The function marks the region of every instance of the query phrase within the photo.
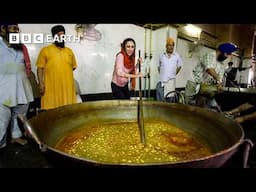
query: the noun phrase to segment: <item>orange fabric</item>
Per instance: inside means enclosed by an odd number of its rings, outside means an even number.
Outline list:
[[[170,37],[168,38],[167,39],[166,44],[170,44],[173,45],[174,41],[174,39]]]
[[[41,98],[41,109],[47,109],[56,108],[65,105],[77,103],[77,101],[74,80],[73,71],[77,66],[76,60],[72,50],[67,47],[63,48],[59,48],[53,44],[43,48],[40,52],[36,64],[38,68],[44,68],[45,72],[44,78],[45,88],[45,94]]]
[[[135,63],[135,53],[134,53],[130,56],[126,53],[124,49],[122,47],[121,52],[124,57],[124,64],[125,68],[130,69],[132,69],[131,74],[136,74]],[[131,78],[131,89],[134,90],[136,86],[136,78]]]

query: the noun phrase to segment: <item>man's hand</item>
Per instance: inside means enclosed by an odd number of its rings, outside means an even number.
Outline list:
[[[136,74],[136,77],[145,77],[147,75],[140,72]]]
[[[137,63],[138,63],[142,64],[143,62],[142,58],[140,56],[137,61]]]
[[[45,85],[40,83],[39,86],[40,91],[40,95],[43,96],[45,92]]]
[[[217,86],[217,91],[218,93],[223,91],[223,85],[220,83],[218,83]]]
[[[235,122],[239,123],[239,124],[244,122],[246,120],[242,117],[238,117],[234,119],[235,121]]]

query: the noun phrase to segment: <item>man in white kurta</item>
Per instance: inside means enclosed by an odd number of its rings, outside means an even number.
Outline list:
[[[159,101],[165,101],[174,102],[174,93],[176,86],[176,76],[179,72],[182,66],[182,61],[180,55],[176,52],[174,52],[174,49],[175,43],[173,39],[169,37],[166,42],[166,52],[162,53],[159,58],[159,64],[158,68],[160,75],[160,80],[157,85],[156,90],[156,99]]]
[[[17,117],[19,113],[20,114],[26,115],[29,104],[33,99],[33,94],[32,89],[25,70],[24,57],[22,50],[14,49],[9,43],[8,36],[10,32],[16,32],[17,25],[0,25],[1,29],[0,30],[0,149],[6,146],[7,129],[10,123],[11,130],[11,134],[13,141],[21,141],[22,133],[18,125]]]

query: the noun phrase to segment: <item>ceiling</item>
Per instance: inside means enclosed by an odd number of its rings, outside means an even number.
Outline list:
[[[171,24],[135,24],[145,28],[154,30],[165,27]],[[174,24],[171,25],[174,26]]]
[[[231,42],[235,44],[242,50],[244,50],[244,55],[246,56],[250,56],[252,51],[255,52],[256,48],[252,48],[253,41],[255,45],[254,47],[256,47],[256,35],[255,33],[256,29],[256,25],[254,24],[193,24],[201,28],[202,30],[200,37],[200,43],[208,47],[215,48],[217,44],[221,43],[222,42]],[[191,41],[194,41],[194,39],[185,34],[184,27],[187,24],[153,23],[137,23],[136,25],[149,29],[155,30],[169,26],[172,27],[176,28],[178,32],[178,36],[181,38],[187,39]]]

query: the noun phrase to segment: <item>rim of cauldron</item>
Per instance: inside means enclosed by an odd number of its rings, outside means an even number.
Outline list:
[[[212,154],[204,157],[188,160],[173,162],[167,162],[169,161],[163,162],[141,163],[123,163],[105,162],[74,156],[49,146],[43,142],[42,143],[44,146],[45,152],[48,149],[58,154],[73,160],[88,164],[101,166],[105,166],[128,167],[147,167],[162,166],[166,166],[171,165],[169,166],[177,165],[177,166],[185,164],[201,162],[202,161],[207,161],[205,160],[216,158],[220,156],[224,155],[233,151],[235,152],[235,149],[239,147],[244,140],[245,135],[243,130],[241,126],[237,124],[240,129],[241,133],[241,136],[237,142],[231,146],[225,149]],[[89,101],[86,103],[98,103],[96,104],[104,103],[107,101],[111,103],[115,102],[120,103],[124,103],[128,104],[136,102],[135,100],[103,100],[99,101]],[[170,103],[155,101],[143,101],[149,103],[153,105],[161,105],[165,106],[168,105],[172,105],[175,107],[179,106],[181,108],[182,104]],[[188,105],[182,107],[194,108],[198,108],[200,107],[190,106],[186,106]],[[74,105],[79,105],[84,104],[82,103],[80,104],[71,104]],[[202,110],[206,110],[208,109],[200,108]],[[67,106],[63,106],[65,107],[60,107],[62,108],[69,107]],[[41,113],[45,113],[47,111],[45,111]],[[228,160],[230,157],[226,159]]]
[[[232,146],[226,149],[210,155],[203,157],[189,160],[173,162],[167,162],[169,161],[163,162],[141,163],[118,163],[104,162],[90,159],[74,156],[49,146],[45,144],[43,144],[46,148],[55,153],[57,153],[63,157],[63,158],[66,157],[75,161],[80,161],[78,162],[94,165],[102,166],[106,166],[127,167],[143,167],[166,166],[171,165],[169,166],[175,165],[179,166],[180,165],[192,163],[200,162],[215,158],[226,154],[233,151],[235,152],[235,149],[239,147],[243,141],[243,136],[239,141]],[[227,159],[228,160],[230,157]]]

